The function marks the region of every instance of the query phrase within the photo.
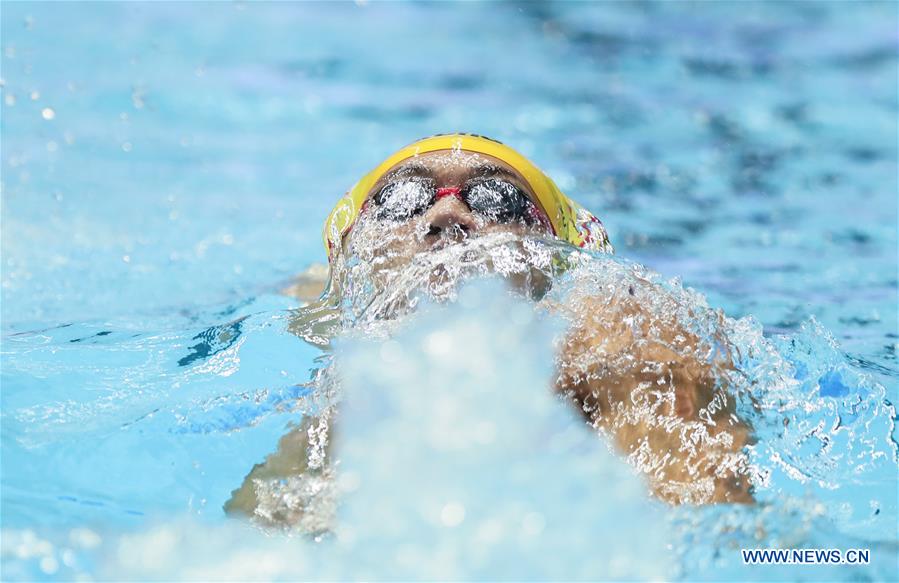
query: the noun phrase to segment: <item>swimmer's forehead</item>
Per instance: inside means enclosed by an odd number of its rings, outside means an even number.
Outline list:
[[[399,162],[386,172],[373,186],[368,194],[370,195],[380,190],[386,184],[395,180],[410,177],[426,177],[435,179],[439,184],[450,185],[460,185],[466,181],[476,177],[500,177],[515,183],[533,197],[533,192],[525,178],[512,167],[498,158],[485,154],[456,150],[439,150],[418,155]]]

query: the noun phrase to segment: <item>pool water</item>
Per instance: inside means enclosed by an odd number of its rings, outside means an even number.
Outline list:
[[[2,472],[2,578],[466,578],[897,579],[897,303],[897,6],[893,3],[719,3],[299,4],[118,3],[89,5],[4,3],[2,13]],[[643,263],[673,290],[724,311],[758,401],[759,442],[752,449],[759,505],[669,509],[649,498],[641,481],[546,392],[554,328],[490,282],[472,282],[455,304],[426,306],[394,340],[405,356],[386,367],[383,341],[356,337],[345,340],[347,415],[339,446],[348,474],[363,478],[340,488],[340,536],[318,542],[267,534],[223,515],[222,504],[316,396],[308,381],[330,362],[330,354],[287,331],[299,301],[279,293],[295,275],[324,258],[320,226],[339,194],[390,152],[421,136],[458,129],[495,137],[531,156],[568,193],[603,219],[624,269]],[[869,566],[743,566],[739,548],[871,548]],[[434,337],[494,365],[435,375]],[[453,413],[447,447],[414,437],[431,431],[423,386]],[[490,388],[516,386],[499,397]]]

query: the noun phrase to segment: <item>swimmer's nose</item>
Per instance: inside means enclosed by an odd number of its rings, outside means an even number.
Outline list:
[[[453,196],[446,196],[441,198],[429,209],[424,218],[427,229],[425,237],[430,242],[435,242],[444,238],[463,239],[478,228],[475,219],[468,207],[460,200]]]

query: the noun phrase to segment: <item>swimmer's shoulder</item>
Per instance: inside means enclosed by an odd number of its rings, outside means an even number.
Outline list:
[[[288,285],[280,293],[297,299],[304,303],[309,303],[319,298],[326,287],[329,275],[329,269],[327,265],[320,263],[313,263],[304,271],[292,279]]]

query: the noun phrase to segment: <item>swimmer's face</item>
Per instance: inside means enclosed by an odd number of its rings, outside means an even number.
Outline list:
[[[501,160],[488,155],[468,152],[444,150],[422,154],[402,162],[386,173],[371,189],[356,224],[345,242],[353,253],[365,260],[394,265],[410,260],[413,256],[487,234],[503,232],[519,235],[552,235],[550,222],[526,180],[513,168]]]

